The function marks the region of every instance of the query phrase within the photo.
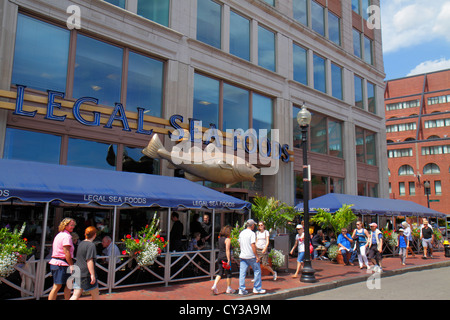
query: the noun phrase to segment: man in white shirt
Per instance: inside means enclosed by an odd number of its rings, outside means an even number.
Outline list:
[[[262,283],[261,278],[261,271],[259,262],[259,258],[257,258],[256,249],[256,236],[253,230],[256,223],[253,219],[249,219],[246,224],[246,228],[241,232],[239,236],[240,250],[240,265],[239,288],[239,294],[242,295],[248,294],[248,292],[245,288],[245,279],[248,267],[251,266],[254,272],[254,284],[253,293],[260,294],[264,294],[266,291],[261,288]]]

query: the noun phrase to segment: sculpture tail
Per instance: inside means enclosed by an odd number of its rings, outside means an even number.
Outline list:
[[[158,151],[162,149],[162,150],[166,150],[165,149],[162,143],[157,134],[154,134],[147,147],[142,150],[142,153],[147,156],[151,158],[159,158],[159,156]]]

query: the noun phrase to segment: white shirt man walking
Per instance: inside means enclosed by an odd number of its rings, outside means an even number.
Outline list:
[[[249,219],[246,223],[246,228],[241,232],[239,236],[240,250],[240,265],[239,288],[239,294],[242,295],[249,294],[245,287],[245,279],[247,271],[249,266],[251,266],[254,272],[254,282],[253,293],[260,294],[266,293],[266,290],[262,290],[261,272],[259,260],[257,256],[256,245],[256,236],[253,230],[256,223],[253,219]]]

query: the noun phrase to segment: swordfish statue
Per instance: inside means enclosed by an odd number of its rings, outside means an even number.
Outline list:
[[[192,181],[210,181],[227,185],[227,187],[239,182],[246,181],[256,182],[254,175],[261,172],[258,168],[241,158],[231,154],[221,152],[212,142],[203,150],[196,146],[187,148],[189,152],[180,152],[180,148],[176,146],[169,152],[163,145],[157,134],[154,134],[147,147],[142,150],[143,154],[154,159],[158,158],[167,160],[169,163],[169,168],[176,169],[183,169],[185,173],[185,178]],[[193,161],[197,159],[201,159],[201,161]]]

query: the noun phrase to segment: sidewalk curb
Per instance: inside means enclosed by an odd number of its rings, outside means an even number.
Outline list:
[[[295,297],[306,295],[337,288],[343,286],[365,281],[374,273],[368,273],[368,274],[340,280],[336,280],[321,284],[319,278],[319,282],[305,287],[296,288],[292,289],[288,289],[274,293],[270,293],[262,295],[253,295],[246,297],[237,298],[236,300],[283,300]],[[450,260],[448,261],[442,261],[425,265],[415,266],[392,270],[383,271],[381,274],[381,278],[412,272],[450,266]]]

